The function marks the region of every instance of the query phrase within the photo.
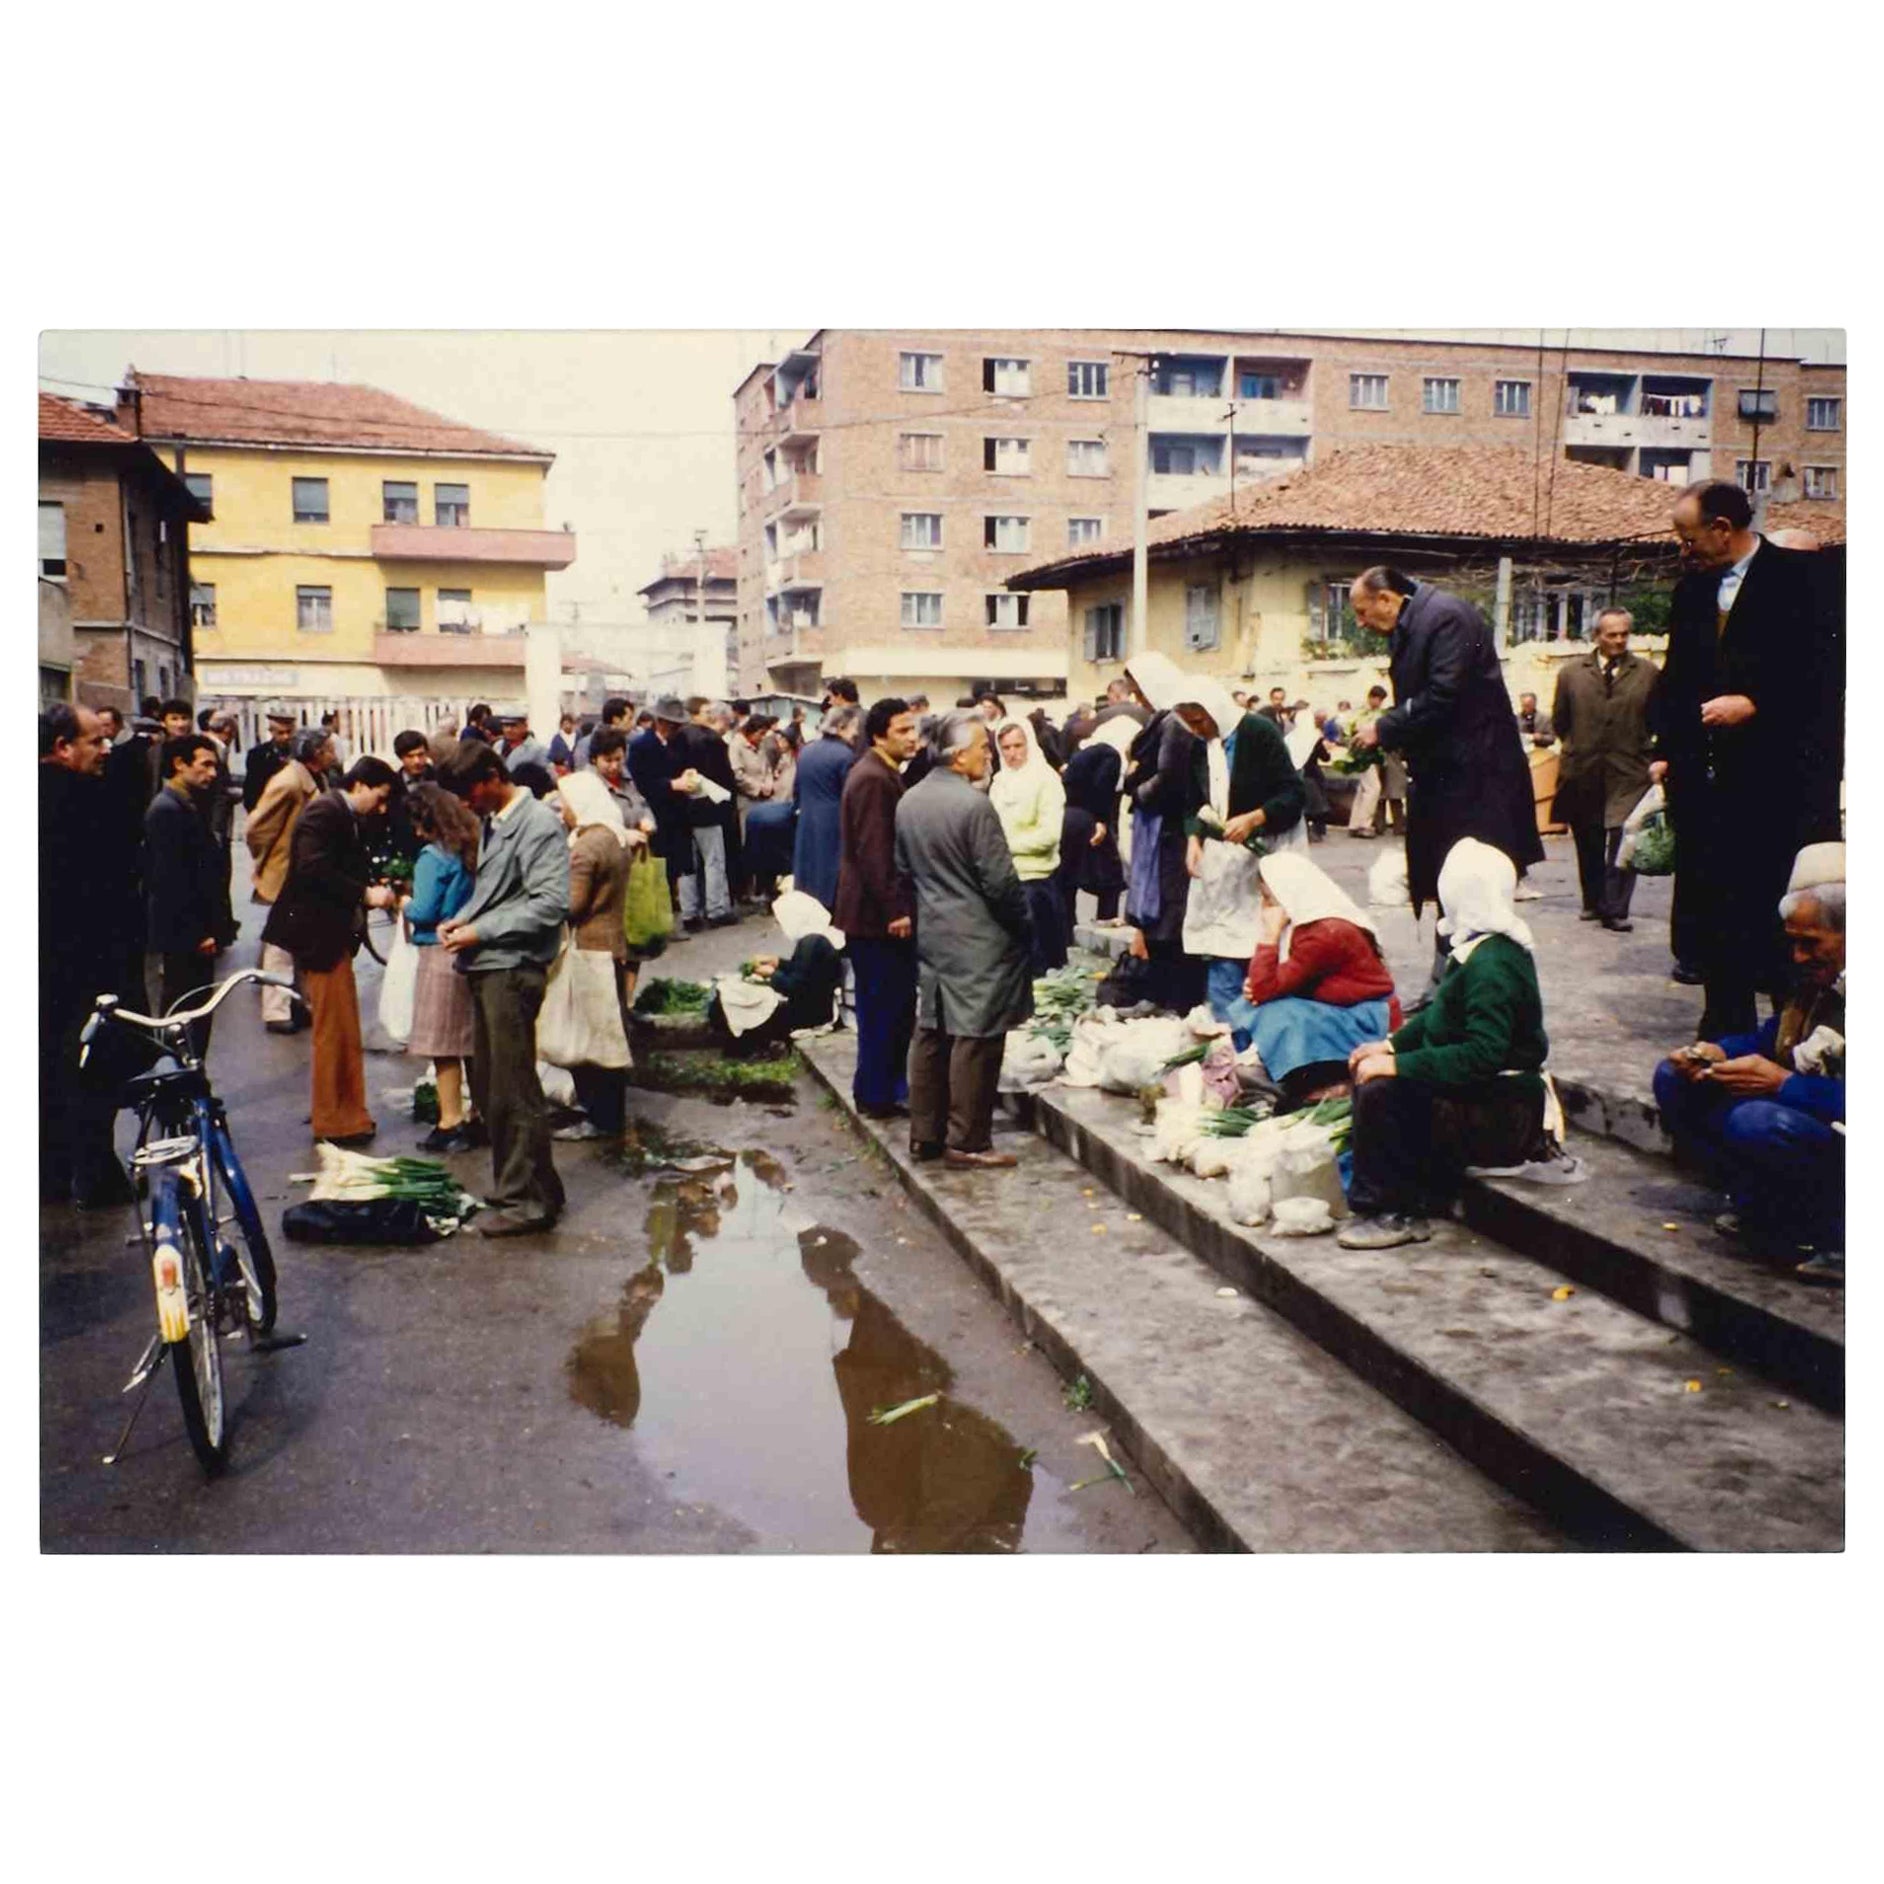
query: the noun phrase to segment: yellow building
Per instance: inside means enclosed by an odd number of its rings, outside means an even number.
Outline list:
[[[121,396],[120,415],[179,472],[212,515],[191,529],[190,566],[198,689],[203,699],[227,701],[249,722],[268,698],[284,698],[308,720],[336,708],[355,749],[380,750],[397,722],[425,728],[474,700],[524,696],[526,630],[545,621],[545,575],[574,561],[574,534],[544,528],[544,482],[553,454],[449,420],[373,388],[326,383],[184,378],[132,372]]]

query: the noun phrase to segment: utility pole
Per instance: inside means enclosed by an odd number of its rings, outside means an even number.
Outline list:
[[[1133,586],[1131,618],[1124,639],[1127,656],[1148,648],[1148,404],[1151,357],[1135,356],[1137,363],[1135,370],[1134,443],[1135,476]]]
[[[1764,353],[1766,331],[1763,327],[1760,331],[1758,362],[1756,373],[1756,392],[1751,435],[1751,447],[1748,477],[1748,492],[1753,511],[1753,525],[1757,528],[1763,524],[1766,498],[1759,488],[1759,444],[1763,395]]]

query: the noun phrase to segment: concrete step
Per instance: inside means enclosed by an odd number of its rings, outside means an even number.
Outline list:
[[[1795,1257],[1778,1264],[1741,1252],[1711,1229],[1723,1202],[1718,1194],[1688,1179],[1667,1160],[1606,1139],[1575,1132],[1568,1144],[1591,1168],[1589,1181],[1563,1189],[1495,1178],[1470,1182],[1465,1191],[1466,1221],[1477,1230],[1549,1264],[1566,1277],[1694,1339],[1727,1361],[1747,1367],[1831,1413],[1844,1413],[1844,1290],[1816,1286],[1793,1273]]]
[[[1562,1277],[1546,1264],[1457,1223],[1436,1224],[1430,1243],[1380,1252],[1341,1250],[1331,1236],[1297,1239],[1246,1229],[1227,1217],[1227,1187],[1152,1162],[1131,1101],[1092,1091],[1052,1087],[1016,1099],[1016,1109],[1033,1128],[1235,1284],[1271,1306],[1420,1420],[1495,1481],[1527,1499],[1569,1534],[1599,1547],[1728,1550],[1834,1550],[1843,1546],[1843,1422],[1710,1351],[1690,1335],[1645,1318],[1588,1288],[1556,1300]]]
[[[1110,1195],[1071,1159],[1024,1130],[1004,1131],[1001,1142],[1022,1160],[1013,1172],[967,1173],[909,1159],[906,1124],[865,1121],[851,1114],[858,1129],[890,1160],[907,1189],[1065,1378],[1090,1382],[1095,1416],[1118,1434],[1125,1454],[1201,1541],[1214,1547],[1255,1551],[1508,1551],[1564,1548],[1565,1537],[1518,1498],[1492,1484],[1399,1407],[1245,1292],[1227,1296],[1222,1278],[1146,1216]],[[854,1034],[799,1042],[815,1074],[849,1110]],[[1115,1495],[1119,1488],[1095,1487],[1087,1496]]]

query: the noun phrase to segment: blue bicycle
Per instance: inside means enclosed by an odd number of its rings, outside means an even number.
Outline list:
[[[118,1109],[136,1109],[141,1124],[129,1164],[144,1245],[152,1267],[159,1327],[122,1392],[145,1388],[166,1359],[172,1360],[186,1431],[204,1471],[214,1476],[228,1461],[228,1438],[221,1351],[222,1337],[244,1331],[252,1348],[298,1343],[270,1340],[277,1314],[276,1270],[259,1211],[231,1139],[225,1107],[211,1089],[192,1024],[209,1018],[233,989],[247,981],[294,990],[284,979],[249,969],[215,986],[202,1006],[154,1017],[123,1009],[115,995],[101,995],[81,1035],[81,1066],[101,1028],[111,1025],[138,1029],[166,1055],[155,1067],[126,1081]],[[107,1465],[121,1458],[146,1397],[141,1392]]]

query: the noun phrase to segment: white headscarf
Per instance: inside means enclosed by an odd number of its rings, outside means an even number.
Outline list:
[[[1311,710],[1306,709],[1297,713],[1292,724],[1285,732],[1285,742],[1291,762],[1298,772],[1307,764],[1316,744],[1323,736]]]
[[[993,730],[995,769],[990,776],[989,797],[1013,843],[1016,825],[1033,825],[1045,816],[1056,834],[1064,807],[1064,790],[1058,776],[1040,750],[1032,725],[1026,719],[1008,718]],[[998,743],[1011,728],[1018,728],[1026,739],[1027,755],[1021,767],[1009,767]],[[1042,799],[1057,793],[1061,812],[1041,811]]]
[[[808,892],[792,890],[777,896],[771,907],[771,913],[786,937],[794,946],[808,934],[822,934],[836,950],[842,951],[846,945],[846,936],[832,925],[830,914],[820,902]]]
[[[994,764],[990,793],[999,803],[1001,782],[1007,781],[1006,796],[1011,797],[1024,788],[1029,794],[1041,784],[1041,774],[1053,775],[1052,769],[1040,749],[1034,728],[1027,719],[1009,716],[990,730]],[[1021,766],[1010,768],[999,744],[1010,729],[1018,729],[1026,741],[1026,756]]]
[[[1277,943],[1279,960],[1289,960],[1295,929],[1318,920],[1341,919],[1367,932],[1379,944],[1378,931],[1371,919],[1331,877],[1307,858],[1293,852],[1281,851],[1264,856],[1259,866],[1262,882],[1281,906],[1288,920]]]
[[[1125,665],[1126,674],[1156,711],[1170,711],[1183,700],[1186,677],[1169,658],[1153,650],[1146,650],[1130,658]]]
[[[1463,963],[1481,940],[1490,935],[1504,935],[1534,953],[1534,938],[1529,926],[1515,915],[1513,898],[1517,880],[1516,868],[1507,854],[1475,838],[1464,838],[1453,845],[1440,869],[1437,887],[1443,913],[1437,926],[1440,933],[1450,937],[1453,960]]]
[[[557,782],[557,790],[576,817],[577,829],[570,834],[572,844],[582,828],[599,824],[610,828],[625,848],[631,840],[620,809],[599,774],[586,768],[566,775]]]
[[[1207,675],[1190,674],[1181,676],[1181,688],[1176,703],[1179,707],[1190,706],[1201,707],[1216,724],[1218,740],[1222,740],[1236,731],[1243,717],[1243,711],[1237,707],[1227,688],[1217,678]]]
[[[1128,755],[1130,747],[1142,729],[1136,719],[1128,714],[1121,713],[1097,725],[1087,740],[1086,744],[1103,744],[1112,747],[1123,761]]]

